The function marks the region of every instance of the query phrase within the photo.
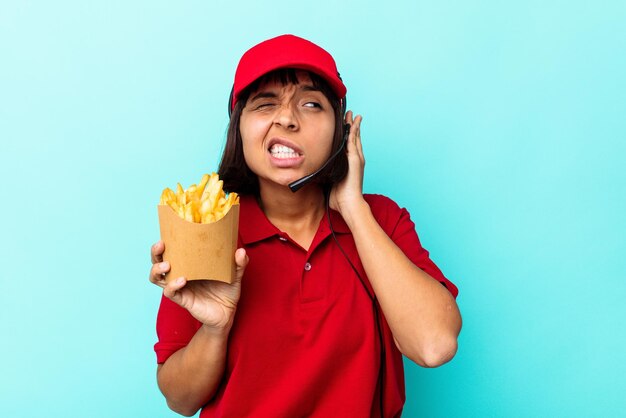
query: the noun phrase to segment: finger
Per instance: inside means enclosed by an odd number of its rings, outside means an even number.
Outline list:
[[[360,136],[360,124],[362,119],[361,115],[357,115],[354,120],[352,126],[351,131],[352,139],[356,145],[358,139]]]
[[[345,123],[348,124],[352,125],[353,119],[353,112],[350,110],[348,110],[345,115]]]
[[[165,261],[164,262],[156,263],[152,265],[151,272],[151,276],[153,276],[159,279],[164,276],[167,272],[169,272],[171,267],[169,263],[170,262]]]
[[[184,277],[180,277],[176,279],[171,281],[164,287],[163,294],[170,299],[176,303],[180,305],[182,298],[182,293],[179,291],[186,285],[187,281]]]
[[[350,110],[350,115],[351,121],[350,130],[347,143],[347,150],[349,154],[354,153],[358,155],[358,151],[355,147],[357,143],[357,137],[359,130],[360,116],[356,116],[356,118],[352,119],[353,115]]]
[[[361,134],[360,132],[361,128],[361,124],[363,119],[361,115],[359,115],[358,117],[357,115],[358,122],[354,122],[357,126],[356,139],[356,143],[357,149],[362,160],[364,160],[364,156],[362,146]]]
[[[156,263],[164,261],[162,256],[165,249],[165,248],[164,244],[162,240],[159,240],[158,242],[154,244],[151,248],[151,260],[153,264]]]
[[[170,271],[170,267],[169,262],[162,262],[153,264],[151,269],[149,278],[152,283],[157,285],[161,287],[165,287],[165,279],[164,275]]]
[[[249,257],[247,256],[246,251],[244,248],[240,248],[236,250],[235,255],[235,261],[237,266],[237,270],[244,269],[247,265],[249,261]]]
[[[249,261],[249,258],[247,254],[245,249],[239,247],[235,253],[236,272],[236,276],[235,281],[240,282],[243,276],[246,267]]]

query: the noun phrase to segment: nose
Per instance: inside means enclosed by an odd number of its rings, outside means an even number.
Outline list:
[[[296,130],[298,127],[298,122],[297,117],[291,103],[287,102],[279,105],[276,112],[274,120],[274,124],[282,127],[289,130]]]

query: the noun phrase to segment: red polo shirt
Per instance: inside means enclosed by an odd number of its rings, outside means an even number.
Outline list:
[[[269,222],[253,197],[242,196],[240,208],[239,246],[245,247],[250,260],[243,278],[241,296],[230,335],[226,367],[222,384],[212,401],[203,408],[200,417],[376,417],[380,416],[378,378],[380,366],[380,350],[371,300],[331,236],[326,217],[322,220],[308,252]],[[427,251],[421,246],[408,212],[383,195],[366,195],[366,199],[381,227],[416,265],[446,286],[456,298],[457,290],[430,259]],[[189,342],[200,325],[188,312],[164,297],[157,318],[158,341],[155,346],[158,363],[164,363],[169,356]],[[389,327],[383,319],[385,354],[383,403],[385,417],[399,417],[405,400],[402,356],[395,346]],[[331,211],[332,224],[339,242],[361,276],[366,279],[350,230],[337,212]]]

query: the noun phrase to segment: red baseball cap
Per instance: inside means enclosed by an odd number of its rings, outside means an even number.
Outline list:
[[[236,70],[233,91],[231,110],[233,109],[241,92],[260,77],[272,71],[282,68],[292,68],[306,70],[318,75],[325,80],[340,99],[345,97],[347,90],[340,77],[333,57],[325,50],[312,42],[296,36],[287,34],[266,40],[254,46],[244,53],[240,60]]]

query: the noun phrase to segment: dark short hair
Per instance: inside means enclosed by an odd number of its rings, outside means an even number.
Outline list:
[[[224,149],[218,171],[220,178],[224,183],[223,187],[226,192],[235,192],[242,195],[253,195],[258,196],[259,192],[258,176],[250,170],[245,161],[240,130],[240,120],[243,109],[251,93],[255,92],[261,85],[267,82],[279,82],[283,85],[298,83],[297,69],[288,68],[273,71],[259,78],[242,92],[239,96],[231,115]],[[339,148],[343,139],[343,131],[344,117],[342,110],[341,101],[326,82],[315,73],[307,72],[315,88],[320,90],[332,105],[335,117],[335,130],[330,155],[334,154]],[[343,152],[316,177],[315,182],[325,189],[342,180],[347,175],[348,169],[347,155]]]

